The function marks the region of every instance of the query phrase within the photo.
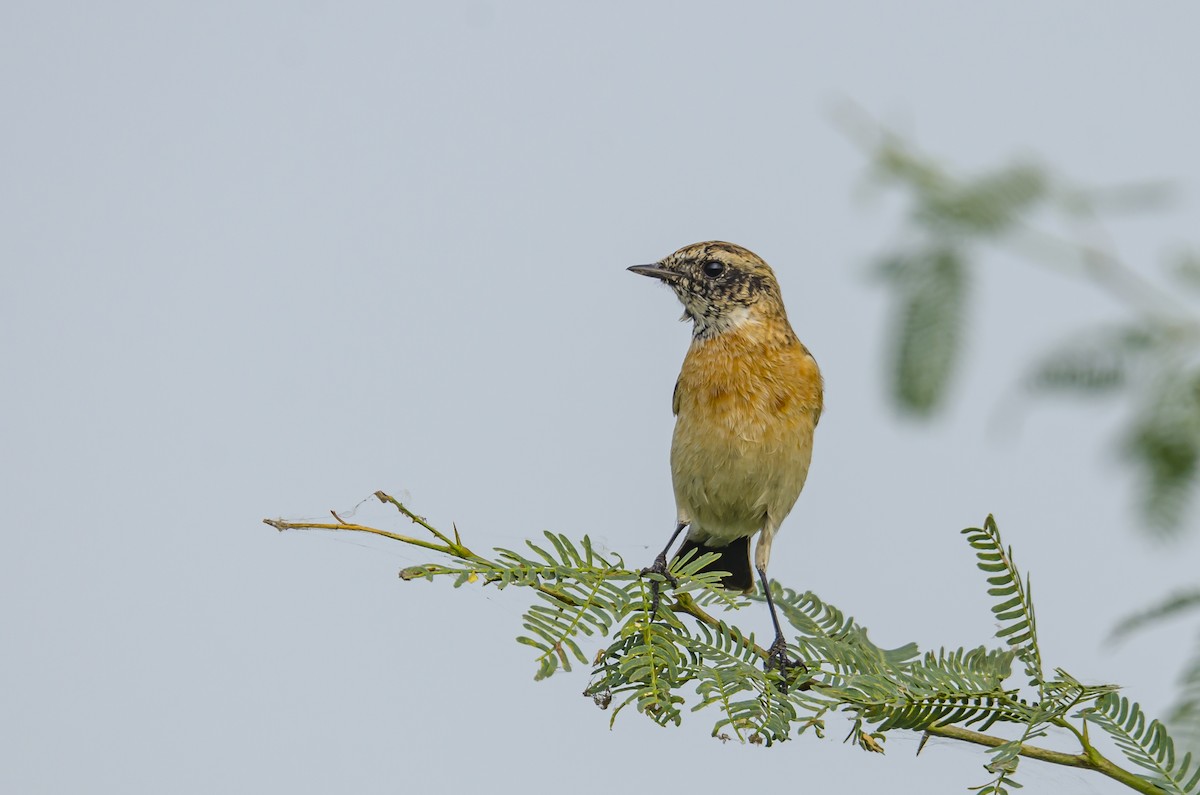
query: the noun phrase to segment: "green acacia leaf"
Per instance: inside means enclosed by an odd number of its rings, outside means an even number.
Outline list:
[[[1040,166],[1027,162],[1014,164],[976,178],[943,185],[938,189],[919,192],[915,219],[918,224],[928,227],[937,235],[954,235],[995,236],[1008,231],[1022,214],[1028,212],[1048,196],[1051,187],[1049,177]]]
[[[891,342],[892,397],[901,409],[919,416],[927,416],[941,403],[959,356],[967,290],[967,272],[964,254],[953,247],[936,247],[913,252],[892,260],[884,269],[893,290],[895,305],[890,336]]]
[[[1187,754],[1181,759],[1176,757],[1173,739],[1160,721],[1146,718],[1138,704],[1117,693],[1108,693],[1098,698],[1094,705],[1081,711],[1079,716],[1097,725],[1110,735],[1115,743],[1130,761],[1148,773],[1142,776],[1167,793],[1174,795],[1191,795],[1200,785],[1200,771],[1192,772],[1192,754]]]
[[[1164,344],[1167,338],[1156,329],[1148,325],[1132,326],[1110,326],[1091,329],[1057,346],[1039,360],[1026,377],[1026,388],[1036,392],[1066,392],[1089,395],[1106,395],[1115,393],[1127,386],[1139,367],[1144,366],[1148,355]]]
[[[1148,529],[1161,537],[1169,537],[1177,533],[1193,500],[1200,469],[1200,373],[1177,369],[1163,373],[1152,385],[1137,418],[1126,435],[1123,448],[1124,455],[1139,471],[1141,509]]]

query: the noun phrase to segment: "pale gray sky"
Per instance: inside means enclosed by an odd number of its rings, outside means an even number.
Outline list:
[[[0,7],[1,359],[5,375],[0,471],[8,528],[0,564],[1,790],[8,792],[443,792],[501,779],[518,788],[822,791],[962,792],[985,781],[983,752],[937,740],[915,759],[916,736],[895,735],[884,758],[841,745],[842,728],[766,750],[710,740],[711,716],[695,715],[679,730],[660,730],[630,710],[615,728],[581,696],[586,673],[534,684],[531,654],[514,642],[524,595],[397,581],[397,569],[425,559],[395,545],[327,534],[280,535],[258,523],[263,516],[316,517],[387,489],[476,547],[512,546],[547,529],[592,537],[632,559],[653,557],[674,519],[667,464],[671,389],[689,337],[671,293],[624,271],[699,239],[729,239],[762,254],[777,270],[795,327],[824,367],[828,394],[809,484],[776,544],[771,573],[792,588],[810,588],[866,623],[879,643],[959,646],[986,642],[992,626],[983,584],[958,530],[993,512],[1034,583],[1046,660],[1088,681],[1119,681],[1151,710],[1165,706],[1186,640],[1161,631],[1114,652],[1101,645],[1111,620],[1195,575],[1197,542],[1157,550],[1132,533],[1128,488],[1109,446],[1117,411],[1038,407],[996,434],[995,416],[1031,355],[1066,330],[1114,311],[1105,299],[1000,258],[981,280],[970,357],[947,417],[928,428],[899,422],[882,398],[883,297],[864,277],[869,257],[894,238],[893,203],[857,201],[863,158],[830,124],[829,105],[847,97],[957,164],[980,167],[1031,148],[1065,171],[1101,184],[1161,176],[1185,188],[1175,210],[1112,227],[1119,251],[1139,264],[1200,228],[1198,9],[1192,4],[808,3],[215,3],[7,3]],[[1025,792],[1118,792],[1105,779],[1025,762]],[[363,507],[360,520],[390,522],[388,511]]]

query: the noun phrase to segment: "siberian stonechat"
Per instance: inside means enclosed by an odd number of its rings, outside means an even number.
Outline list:
[[[755,588],[750,566],[750,538],[759,533],[753,563],[768,603],[777,637],[768,651],[767,666],[787,669],[800,663],[790,661],[766,576],[773,540],[804,486],[810,463],[814,434],[823,407],[823,386],[819,366],[789,325],[776,276],[764,260],[742,247],[712,240],[687,246],[654,264],[631,266],[630,271],[661,280],[672,288],[684,306],[684,319],[693,321],[693,337],[674,390],[673,411],[676,417],[670,460],[677,510],[677,526],[668,544],[645,573],[658,573],[668,580],[667,553],[682,530],[689,529],[677,556],[714,552],[721,556],[705,568],[730,572],[722,581],[726,588],[748,592]],[[656,607],[658,580],[653,583]]]

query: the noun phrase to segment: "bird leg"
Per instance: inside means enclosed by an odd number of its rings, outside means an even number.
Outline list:
[[[761,581],[775,631],[775,638],[772,644],[768,649],[764,667],[767,671],[778,669],[782,675],[780,688],[783,693],[787,693],[792,670],[798,668],[807,673],[807,666],[800,660],[789,657],[786,643],[777,614],[766,573],[764,568],[756,567]],[[806,682],[800,689],[808,689]]]
[[[679,522],[669,541],[662,551],[655,559],[652,565],[641,570],[639,575],[643,577],[648,574],[658,574],[673,587],[678,587],[678,580],[668,572],[667,555],[679,535],[688,524],[687,522]],[[651,608],[650,613],[652,617],[657,615],[660,599],[660,591],[661,581],[653,578],[650,582],[651,592]]]

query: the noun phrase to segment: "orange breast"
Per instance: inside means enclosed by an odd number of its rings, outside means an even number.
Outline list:
[[[684,362],[676,389],[674,407],[677,417],[671,457],[673,478],[680,517],[694,523],[688,537],[726,540],[752,534],[762,528],[768,514],[777,524],[791,510],[807,476],[815,427],[822,408],[822,379],[815,361],[783,320],[772,323],[757,323],[704,340],[695,340]]]

